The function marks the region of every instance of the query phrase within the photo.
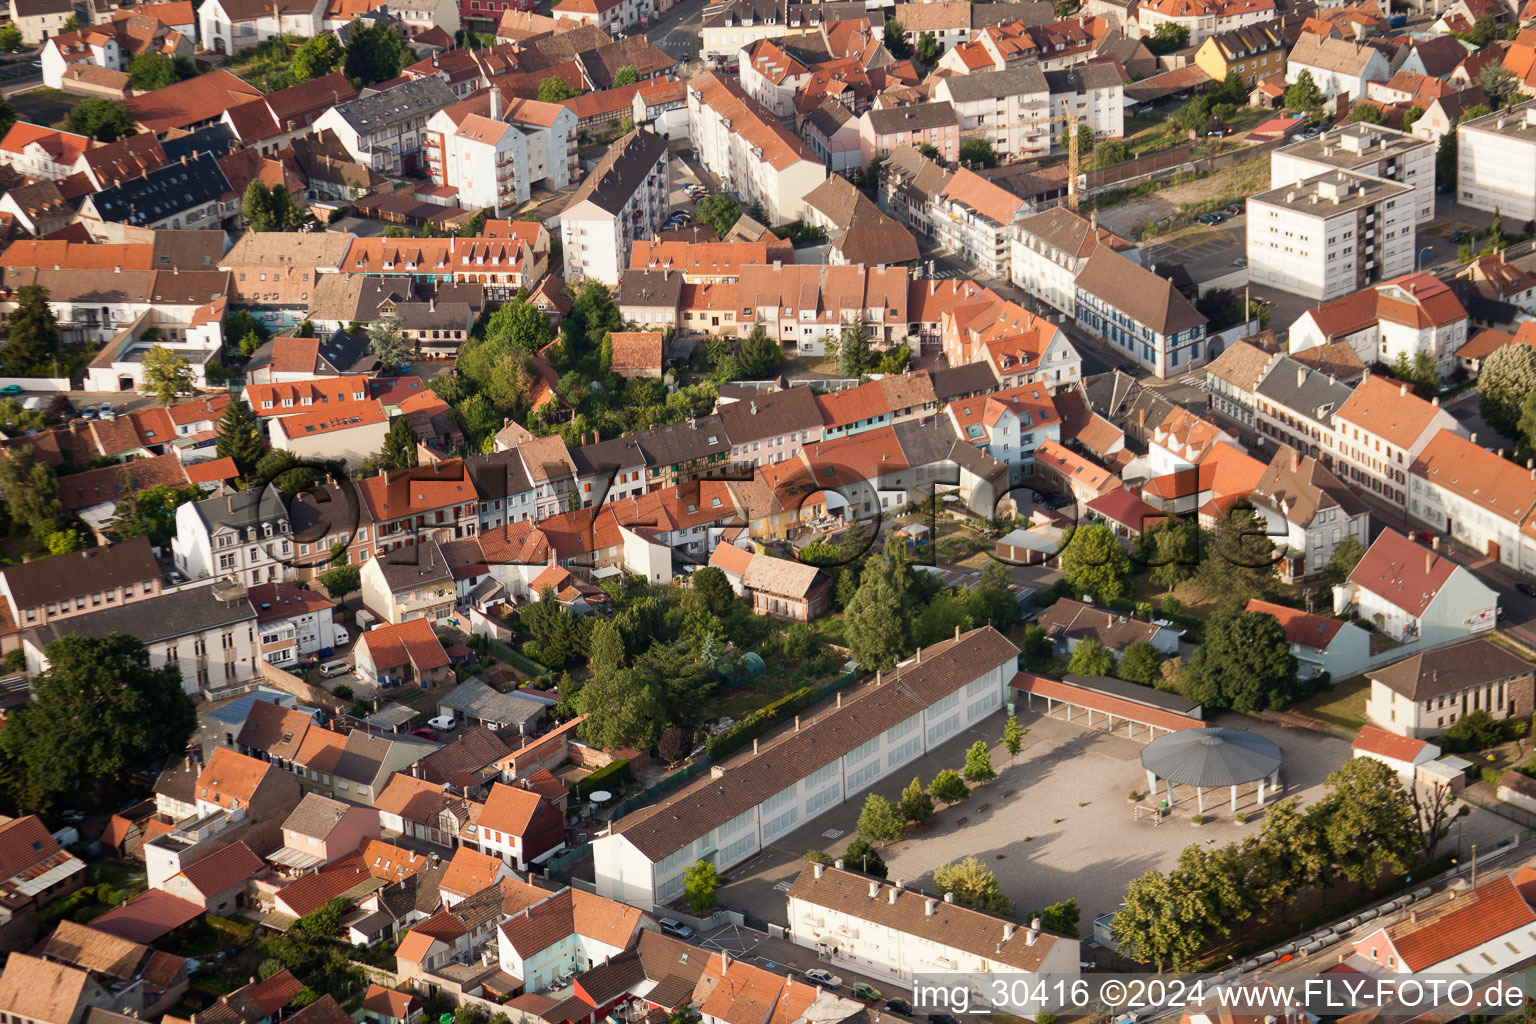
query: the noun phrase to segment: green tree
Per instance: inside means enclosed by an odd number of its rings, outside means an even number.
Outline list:
[[[0,459],[0,491],[12,519],[25,526],[34,540],[40,542],[57,529],[61,508],[57,480],[53,470],[47,464],[37,460],[35,448],[29,446],[18,446]]]
[[[12,22],[0,27],[0,48],[7,52],[15,52],[22,48],[24,41],[20,31]]]
[[[689,582],[690,587],[703,601],[706,607],[716,616],[725,617],[738,607],[738,600],[729,580],[723,571],[713,566],[705,566],[696,570],[691,576]]]
[[[1103,602],[1114,601],[1120,597],[1131,568],[1129,555],[1105,523],[1090,523],[1073,529],[1059,557],[1059,568],[1063,577],[1075,588]]]
[[[914,49],[914,56],[917,62],[932,69],[942,57],[942,50],[933,33],[924,31],[920,34]]]
[[[410,362],[410,352],[403,335],[399,315],[392,313],[385,313],[367,327],[371,351],[385,366],[392,367],[402,366]]]
[[[73,529],[54,531],[47,536],[45,543],[50,555],[54,556],[76,552],[82,548],[80,533]]]
[[[1179,910],[1181,894],[1175,891],[1168,875],[1158,871],[1149,871],[1132,880],[1124,897],[1124,906],[1111,918],[1110,927],[1118,951],[1132,960],[1150,963],[1159,973],[1170,966],[1181,969],[1191,964],[1206,941],[1199,929],[1191,928]]]
[[[355,19],[350,25],[350,40],[346,47],[344,69],[347,77],[360,86],[372,85],[397,77],[410,57],[410,52],[400,31],[393,24],[375,23],[365,26]]]
[[[1518,428],[1520,409],[1525,396],[1536,392],[1536,348],[1528,345],[1505,345],[1488,356],[1477,379],[1480,413],[1496,430],[1507,436],[1514,436]]]
[[[1279,622],[1273,615],[1255,611],[1213,617],[1206,625],[1203,641],[1189,661],[1185,675],[1184,696],[1210,707],[1228,707],[1246,714],[1281,707],[1298,695],[1297,662]]]
[[[408,421],[403,417],[397,417],[392,421],[385,438],[379,461],[382,468],[387,472],[395,472],[416,467],[418,463],[417,445],[418,440]]]
[[[338,598],[360,589],[360,566],[348,564],[330,569],[320,574],[317,579],[331,597]]]
[[[202,490],[194,485],[180,488],[169,485],[160,485],[146,489],[128,489],[116,500],[112,533],[121,538],[145,536],[156,546],[166,546],[175,532],[175,513],[179,505],[203,498]]]
[[[189,362],[184,358],[165,346],[155,345],[146,354],[144,360],[144,382],[141,389],[144,393],[154,396],[164,407],[174,404],[183,396],[192,394],[194,390],[194,377]]]
[[[1160,670],[1163,656],[1149,641],[1143,639],[1134,641],[1127,646],[1119,660],[1117,677],[1150,686],[1155,685],[1161,676]]]
[[[115,633],[98,638],[70,634],[46,646],[48,668],[30,679],[31,701],[9,712],[4,730],[0,730],[0,787],[24,811],[45,813],[65,801],[80,800],[94,806],[115,798],[135,773],[183,752],[197,722],[191,699],[185,694],[179,669],[172,665],[151,669],[147,650],[138,638]]]
[[[345,54],[334,34],[328,32],[310,38],[301,43],[295,51],[291,67],[295,82],[300,83],[323,77],[335,71],[343,62]]]
[[[1422,116],[1425,112],[1423,108],[1416,104],[1409,107],[1404,114],[1403,121],[1403,132],[1410,133],[1413,126]]]
[[[960,147],[958,155],[960,164],[967,167],[989,169],[997,166],[998,157],[991,143],[987,139],[977,136],[965,140]]]
[[[914,777],[907,787],[902,790],[899,806],[899,814],[904,821],[922,824],[931,819],[935,812],[933,798],[926,792],[919,778]]]
[[[313,942],[322,942],[334,939],[338,936],[343,918],[352,906],[347,899],[335,898],[327,901],[318,908],[301,917],[291,925],[287,934]]]
[[[64,129],[76,134],[86,135],[102,143],[109,143],[121,137],[135,134],[135,119],[126,105],[118,101],[95,97],[89,97],[76,104],[65,118]]]
[[[942,162],[942,155],[938,148],[932,144],[924,142],[917,145],[918,153],[929,160],[937,162]]]
[[[540,102],[549,103],[560,103],[576,95],[575,91],[559,76],[549,76],[540,81],[537,98]]]
[[[1308,70],[1303,69],[1299,74],[1296,81],[1284,94],[1283,101],[1285,109],[1293,113],[1305,116],[1314,116],[1322,108],[1325,98]]]
[[[1046,907],[1029,915],[1030,921],[1039,917],[1043,930],[1071,937],[1078,937],[1081,912],[1074,897]]]
[[[84,26],[77,15],[71,14],[66,19],[61,28],[61,32],[76,32],[81,30]]]
[[[978,783],[989,781],[996,778],[996,772],[992,765],[988,746],[984,740],[978,740],[967,750],[963,770],[963,777],[967,782]]]
[[[705,197],[696,205],[695,212],[696,220],[700,223],[712,226],[720,239],[724,239],[741,216],[741,205],[734,197],[724,194],[712,194]]]
[[[1284,907],[1303,888],[1327,880],[1328,854],[1319,816],[1301,812],[1298,798],[1290,798],[1272,806],[1266,812],[1259,841],[1263,855],[1254,896],[1263,904]]]
[[[853,658],[864,671],[889,670],[895,666],[905,648],[904,621],[901,598],[885,573],[871,573],[867,566],[856,594],[845,609],[844,636]]]
[[[905,830],[905,820],[895,804],[880,795],[871,793],[867,797],[857,821],[856,827],[859,835],[874,843],[887,843],[897,841],[903,837]]]
[[[829,343],[828,347],[834,351],[838,362],[838,371],[843,377],[854,378],[862,376],[872,364],[873,360],[869,348],[868,326],[861,313],[850,323],[844,326],[835,340]]]
[[[554,338],[554,331],[547,316],[526,299],[516,299],[502,305],[485,320],[485,345],[494,348],[498,356],[503,348],[510,348],[527,355],[536,353]]]
[[[737,356],[743,377],[750,379],[763,379],[773,377],[787,360],[779,343],[767,335],[761,325],[757,325],[738,347]]]
[[[934,800],[947,804],[952,804],[966,799],[969,795],[969,788],[959,774],[951,769],[942,769],[929,785],[929,793]]]
[[[1020,724],[1015,715],[1009,714],[1005,722],[1002,744],[1009,754],[1011,762],[1016,758],[1023,745],[1023,738],[1027,731]]]
[[[1335,548],[1327,570],[1329,577],[1339,582],[1348,578],[1365,554],[1365,549],[1361,543],[1353,538],[1345,538]]]
[[[38,285],[24,285],[16,292],[17,307],[9,319],[9,341],[0,351],[0,362],[9,376],[30,376],[42,374],[57,360],[60,350],[60,336],[57,322],[49,304],[49,292],[45,287]]]
[[[1374,759],[1357,757],[1347,760],[1324,781],[1328,793],[1307,812],[1322,822],[1322,834],[1334,869],[1349,881],[1361,885],[1374,883],[1383,871],[1403,872],[1419,846],[1420,838],[1415,813],[1394,770]]]
[[[1489,100],[1490,106],[1494,109],[1503,108],[1510,102],[1511,98],[1518,94],[1520,86],[1519,81],[1513,73],[1501,63],[1494,61],[1485,65],[1477,75],[1476,84],[1483,89]]]
[[[1133,154],[1127,144],[1118,139],[1106,139],[1096,144],[1091,159],[1086,163],[1090,169],[1107,167],[1130,160]]]
[[[884,28],[883,39],[886,50],[898,61],[905,60],[912,55],[912,46],[909,40],[907,32],[895,17],[887,17]]]
[[[940,895],[953,895],[954,901],[965,906],[995,914],[1006,915],[1011,912],[1011,903],[1003,893],[992,870],[974,855],[961,860],[940,866],[934,870],[934,884]]]
[[[634,65],[628,64],[620,67],[616,71],[611,84],[611,88],[619,88],[635,84],[639,81],[638,70]]]
[[[231,400],[227,405],[217,427],[216,452],[220,458],[232,458],[242,474],[251,472],[264,453],[265,443],[261,428],[253,411],[247,402]]]
[[[1481,751],[1498,745],[1504,738],[1501,726],[1488,711],[1479,708],[1465,714],[1458,718],[1444,733],[1444,747],[1451,752]]]
[[[577,695],[577,704],[587,717],[581,727],[582,737],[600,749],[611,750],[634,746],[647,747],[658,738],[665,713],[660,694],[648,684],[641,673],[633,669],[618,669],[611,671],[595,672]]]
[[[884,879],[888,876],[888,869],[880,853],[869,841],[860,836],[851,841],[840,859],[844,861],[845,868],[857,871]]]
[[[1191,41],[1188,28],[1167,21],[1159,24],[1152,34],[1145,39],[1145,44],[1152,55],[1157,56],[1187,47]]]
[[[1114,676],[1116,671],[1116,658],[1113,652],[1099,641],[1091,638],[1084,638],[1078,642],[1073,651],[1067,667],[1069,673],[1082,676]]]
[[[1381,107],[1375,103],[1357,101],[1350,111],[1348,118],[1349,123],[1363,122],[1378,125],[1385,124],[1385,114]]]
[[[717,902],[717,893],[720,883],[720,877],[714,866],[707,861],[699,860],[685,872],[683,883],[683,897],[690,910],[696,913],[703,913],[713,908]]]
[[[267,232],[283,229],[276,221],[271,189],[259,180],[253,179],[249,183],[243,196],[241,211],[248,227],[255,232]]]
[[[1203,589],[1210,595],[1268,596],[1275,588],[1274,566],[1278,557],[1275,545],[1268,533],[1267,522],[1247,500],[1237,502],[1218,523],[1215,532],[1207,541],[1205,556],[1200,562],[1196,575]]]
[[[164,53],[142,52],[131,57],[127,70],[130,76],[130,86],[137,91],[147,91],[165,87],[195,76],[195,69],[186,59],[180,64]]]
[[[594,674],[616,672],[624,668],[626,655],[622,633],[615,619],[605,619],[596,623],[592,630],[589,647],[589,663]]]

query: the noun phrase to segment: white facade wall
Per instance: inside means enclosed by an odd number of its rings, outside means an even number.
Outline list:
[[[1489,212],[1499,210],[1505,217],[1521,223],[1536,217],[1536,103],[1524,103],[1508,112],[1496,113],[1461,124],[1458,129],[1457,201],[1465,206]]]
[[[1406,196],[1393,196],[1368,205],[1370,209],[1337,206],[1321,202],[1305,208],[1256,196],[1249,199],[1247,248],[1250,282],[1323,301],[1351,293],[1374,282],[1399,276],[1412,271],[1415,251],[1414,207]],[[1367,227],[1376,230],[1377,264],[1374,269],[1364,269]]]
[[[1433,220],[1435,215],[1435,145],[1376,125],[1371,131],[1391,140],[1390,144],[1398,151],[1361,164],[1358,160],[1359,150],[1350,151],[1351,140],[1346,138],[1335,142],[1342,158],[1339,163],[1307,158],[1294,153],[1291,147],[1274,150],[1271,155],[1271,189],[1294,183],[1337,168],[1401,183],[1412,187],[1416,223],[1423,224]],[[1402,144],[1409,139],[1418,144],[1402,151]],[[1355,124],[1349,130],[1362,131],[1361,126]],[[1313,144],[1305,144],[1310,151]]]
[[[1523,531],[1519,520],[1490,511],[1484,504],[1472,501],[1417,474],[1410,474],[1407,511],[1415,520],[1436,530],[1448,532],[1453,538],[1480,554],[1494,558],[1495,548],[1498,561],[1513,570],[1536,575],[1536,539]],[[1521,472],[1520,467],[1510,464],[1509,473]]]
[[[1405,448],[1373,432],[1367,424],[1350,422],[1335,416],[1333,423],[1333,431],[1323,439],[1324,448],[1332,451],[1334,464],[1331,468],[1345,483],[1367,489],[1379,498],[1401,508],[1408,497],[1408,469],[1433,437],[1442,430],[1449,430],[1466,437],[1465,429],[1454,416],[1442,409],[1437,412],[1423,432]]]

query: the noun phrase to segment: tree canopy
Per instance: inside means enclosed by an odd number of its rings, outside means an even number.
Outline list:
[[[345,50],[344,70],[348,78],[361,87],[371,85],[397,77],[412,54],[400,32],[392,25],[385,23],[364,24],[356,20],[350,25],[350,40]]]
[[[1518,431],[1522,400],[1528,395],[1536,392],[1536,349],[1528,345],[1505,345],[1488,356],[1477,379],[1480,414],[1499,432],[1512,438]]]
[[[88,136],[102,143],[108,143],[136,133],[136,121],[128,107],[121,102],[97,97],[88,97],[74,106],[66,117],[64,126],[67,131]]]
[[[21,286],[16,295],[17,307],[9,319],[9,341],[0,351],[0,362],[8,376],[45,375],[57,359],[60,352],[60,334],[56,318],[49,304],[49,293],[45,287],[33,284]]]
[[[165,407],[174,404],[183,396],[192,394],[194,390],[194,376],[189,362],[182,356],[162,345],[155,345],[146,353],[143,364],[144,382],[141,390],[153,396]]]
[[[1102,601],[1112,601],[1120,597],[1131,568],[1129,554],[1105,523],[1088,523],[1074,528],[1059,556],[1059,567],[1063,577],[1075,588]]]
[[[304,40],[295,51],[291,67],[295,82],[299,83],[323,77],[335,71],[343,62],[345,53],[334,34],[327,32]]]
[[[1218,615],[1207,622],[1202,642],[1190,660],[1185,673],[1184,696],[1210,707],[1228,707],[1241,712],[1248,713],[1281,707],[1302,694],[1297,677],[1298,664],[1279,621],[1271,614],[1245,611],[1236,614]]]

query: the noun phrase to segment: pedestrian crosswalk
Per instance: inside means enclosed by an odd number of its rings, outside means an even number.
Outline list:
[[[958,278],[967,276],[965,272],[961,270],[946,268],[936,268],[932,274],[927,276],[936,279],[945,279]]]

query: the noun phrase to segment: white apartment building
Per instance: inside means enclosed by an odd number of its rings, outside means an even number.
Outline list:
[[[1355,100],[1364,97],[1369,83],[1389,81],[1392,73],[1389,62],[1382,52],[1357,40],[1318,35],[1310,32],[1303,32],[1287,57],[1285,83],[1294,85],[1303,71],[1308,73],[1327,99],[1343,94]]]
[[[838,696],[835,705],[810,709],[796,726],[754,743],[752,748],[713,766],[710,774],[665,800],[614,822],[593,842],[597,893],[645,909],[670,902],[681,890],[685,870],[704,857],[722,872],[756,854],[787,833],[864,791],[1002,707],[1006,687],[1017,671],[1018,649],[995,629],[983,627],[921,650],[895,669]]]
[[[495,117],[497,102],[493,100],[491,117],[468,113],[455,122],[449,107],[434,113],[427,123],[427,170],[433,183],[457,188],[460,204],[469,209],[488,209],[497,217],[529,200],[531,189],[527,174],[529,143],[524,134]]]
[[[1080,118],[1079,124],[1087,124],[1097,138],[1121,138],[1124,134],[1124,85],[1119,67],[1111,63],[1097,63],[1069,69],[1044,71],[1044,75],[1050,95],[1050,114],[1053,121],[1071,114]],[[1061,122],[1056,123],[1057,130],[1051,133],[1051,142],[1060,150]]]
[[[1297,581],[1322,573],[1332,561],[1337,546],[1349,539],[1365,547],[1369,540],[1370,511],[1361,499],[1318,459],[1298,453],[1296,449],[1281,444],[1252,493],[1250,500],[1266,523],[1266,532],[1284,556],[1276,570],[1288,581]]]
[[[1019,67],[940,79],[934,90],[934,100],[950,102],[959,118],[962,142],[970,137],[982,137],[991,144],[1001,160],[1012,161],[1049,156],[1051,151],[1053,131],[1049,121],[1052,105],[1046,74],[1036,64]]]
[[[172,540],[173,559],[178,571],[189,579],[232,578],[250,586],[289,578],[293,553],[287,505],[274,483],[261,490],[252,489],[180,505],[176,512],[176,533]]]
[[[1407,510],[1413,518],[1514,570],[1536,574],[1536,531],[1531,517],[1536,508],[1536,470],[1526,470],[1450,430],[1439,432],[1426,444],[1410,466]]]
[[[1342,615],[1351,610],[1377,630],[1400,644],[1419,643],[1426,647],[1453,642],[1495,629],[1499,595],[1465,568],[1390,528],[1382,530],[1344,584],[1334,586],[1334,614]]]
[[[327,4],[324,0],[282,0],[272,3],[265,3],[258,0],[209,0],[197,8],[199,42],[202,48],[218,54],[233,54],[279,36],[289,34],[307,39],[321,33]]]
[[[1189,31],[1189,45],[1197,47],[1212,36],[1250,26],[1275,21],[1277,8],[1273,0],[1152,0],[1137,7],[1136,20],[1127,24],[1127,33],[1145,38],[1153,35],[1161,24],[1170,23]]]
[[[597,166],[580,185],[560,218],[565,276],[568,281],[591,279],[612,286],[619,284],[621,274],[629,265],[633,241],[650,237],[660,230],[667,211],[670,170],[667,139],[646,130],[634,130],[614,143]]]
[[[1080,973],[1079,940],[1042,931],[1038,917],[1026,925],[953,902],[952,894],[943,898],[844,869],[838,865],[806,864],[788,892],[788,932],[796,944],[828,958],[834,970],[841,963],[861,973],[907,985],[923,975],[946,975],[946,983],[961,983],[980,995],[994,990],[998,978],[1050,986],[1063,979],[1067,985]]]
[[[249,588],[248,596],[257,614],[260,656],[269,663],[280,666],[296,664],[301,658],[336,646],[332,603],[319,591],[282,583],[265,583]]]
[[[1024,209],[1025,201],[968,169],[962,168],[955,172],[942,192],[932,198],[931,203],[939,243],[985,274],[991,277],[1008,277],[1014,223]]]
[[[1465,427],[1446,410],[1415,395],[1404,383],[1368,374],[1334,415],[1331,442],[1334,472],[1355,488],[1372,491],[1379,499],[1401,508],[1407,499],[1409,469],[1432,439],[1444,430],[1463,435]]]
[[[314,127],[315,134],[330,130],[352,158],[379,173],[395,177],[415,172],[420,164],[428,119],[440,109],[457,101],[451,89],[440,77],[433,75],[400,84],[332,107],[317,118]]]
[[[1327,131],[1315,138],[1301,141],[1274,151],[1271,155],[1271,189],[1280,188],[1336,169],[1407,185],[1413,189],[1413,205],[1416,223],[1421,224],[1433,220],[1435,213],[1435,146],[1429,142],[1393,129],[1364,122],[1354,122]]]
[[[1250,282],[1323,301],[1411,272],[1415,253],[1415,210],[1412,186],[1336,170],[1252,196],[1248,201],[1247,257]]]
[[[1076,277],[1096,248],[1103,244],[1134,262],[1140,263],[1140,252],[1132,242],[1098,226],[1096,216],[1089,220],[1062,205],[1015,221],[1010,247],[1010,273],[1013,283],[1061,312],[1074,312],[1076,297]]]
[[[1518,224],[1536,217],[1536,100],[1531,100],[1498,112],[1460,124],[1456,131],[1458,142],[1457,200],[1465,206],[1490,212],[1496,210]]]
[[[1365,366],[1377,362],[1392,365],[1405,358],[1411,365],[1418,354],[1431,355],[1443,377],[1455,369],[1456,353],[1468,340],[1469,317],[1453,289],[1430,273],[1416,273],[1385,282],[1366,290],[1347,295],[1304,312],[1289,329],[1288,346],[1293,353],[1338,342],[1348,343]]]
[[[772,226],[800,220],[805,214],[804,197],[825,181],[828,169],[806,145],[735,83],[707,70],[689,79],[687,93],[690,135],[702,165],[721,180],[722,188],[739,196],[745,205],[760,201]]]

